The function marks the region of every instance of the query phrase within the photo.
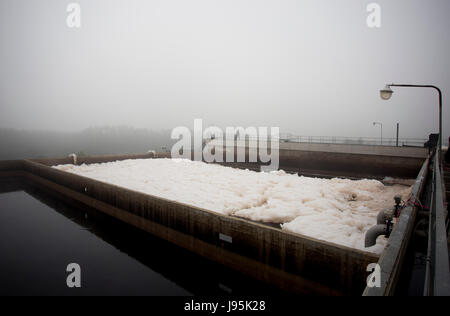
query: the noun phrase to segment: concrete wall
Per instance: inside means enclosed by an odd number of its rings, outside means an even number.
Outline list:
[[[354,178],[372,178],[381,179],[387,176],[391,177],[415,179],[423,163],[428,155],[428,148],[404,147],[378,146],[335,144],[282,143],[280,143],[279,154],[279,168],[289,172],[294,172],[308,176],[318,176],[331,177],[336,176]],[[222,164],[236,167],[259,169],[258,168],[260,164],[246,165],[227,162]],[[225,162],[226,153],[229,148],[222,149],[216,146],[215,150],[221,150]],[[248,162],[249,150],[246,146],[245,151],[245,158]],[[237,147],[234,148],[235,157],[234,161],[237,161]],[[209,142],[208,146],[214,147],[214,142]]]
[[[428,155],[428,149],[419,147],[404,147],[382,146],[359,145],[351,144],[325,144],[303,143],[280,143],[280,149],[285,150],[296,150],[312,152],[319,152],[342,153],[352,154],[371,155],[381,156],[400,157],[420,158],[425,159]]]
[[[417,175],[425,159],[424,158],[378,155],[368,154],[359,154],[335,152],[305,151],[280,149],[280,168],[284,169],[297,171],[301,173],[312,173],[361,178],[383,178],[387,176],[399,178],[407,178],[414,179]]]
[[[428,149],[424,148],[356,145],[334,144],[313,144],[291,143],[282,143],[280,146],[280,166],[287,168],[296,168],[302,170],[316,170],[333,175],[339,174],[342,176],[375,178],[382,178],[386,176],[401,178],[408,178],[415,179],[428,154]]]

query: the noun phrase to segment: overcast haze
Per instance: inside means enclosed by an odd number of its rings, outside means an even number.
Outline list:
[[[81,6],[81,29],[71,29],[66,26],[66,7],[71,1],[36,1],[0,0],[0,127],[5,128],[75,131],[92,126],[125,125],[142,128],[167,129],[182,125],[192,127],[194,118],[201,118],[208,124],[222,126],[279,126],[282,132],[290,132],[302,135],[379,136],[379,128],[371,126],[374,120],[384,123],[384,137],[395,137],[395,122],[401,122],[401,137],[426,138],[429,133],[437,132],[437,96],[434,90],[397,88],[391,100],[387,102],[380,99],[378,90],[387,82],[437,84],[444,92],[444,141],[450,135],[448,99],[450,88],[450,0],[431,0],[377,1],[382,7],[382,28],[367,28],[366,4],[374,1],[336,0],[287,1],[237,0],[77,1]]]

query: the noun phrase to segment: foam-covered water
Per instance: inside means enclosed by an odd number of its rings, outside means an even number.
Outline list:
[[[105,163],[76,166],[72,165],[60,165],[55,168],[137,191],[195,206],[226,215],[237,216],[257,221],[279,223],[283,230],[354,248],[377,253],[381,253],[387,242],[383,236],[379,237],[375,246],[364,249],[364,236],[366,231],[376,223],[377,213],[384,208],[393,207],[393,196],[399,193],[406,201],[412,187],[400,185],[387,186],[376,180],[360,180],[311,178],[286,173],[282,170],[268,173],[231,168],[219,165],[181,159],[136,159]]]

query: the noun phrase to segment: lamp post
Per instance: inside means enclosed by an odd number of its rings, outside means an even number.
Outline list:
[[[439,156],[439,162],[441,165],[442,139],[442,94],[441,90],[437,87],[433,85],[424,85],[402,84],[396,84],[392,83],[394,84],[388,84],[381,90],[380,91],[380,95],[383,100],[389,100],[393,93],[393,89],[392,91],[391,87],[402,87],[425,88],[432,88],[436,90],[437,90],[439,98],[439,142],[438,146],[439,146],[438,150]]]
[[[383,124],[379,122],[373,122],[373,126],[378,125],[382,126],[381,127],[381,136],[380,140],[381,146],[383,143]]]
[[[397,126],[396,139],[396,147],[400,146],[399,145],[399,123],[397,123],[396,128]]]

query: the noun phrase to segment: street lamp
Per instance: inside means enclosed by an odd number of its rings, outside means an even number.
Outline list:
[[[381,141],[381,146],[383,143],[383,124],[379,122],[373,122],[373,126],[378,125],[382,126],[381,127],[381,139],[380,137]]]
[[[381,89],[380,91],[380,95],[383,100],[389,100],[391,97],[393,93],[393,91],[388,84],[387,86],[386,84],[385,88]]]
[[[401,84],[396,84],[392,83],[394,84],[387,84],[384,88],[380,90],[380,97],[384,100],[389,100],[391,97],[393,93],[391,87],[409,87],[428,88],[432,88],[438,91],[439,98],[439,149],[439,160],[441,164],[442,138],[442,94],[441,90],[437,87],[433,85],[423,85]]]

